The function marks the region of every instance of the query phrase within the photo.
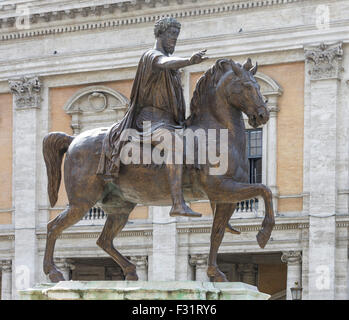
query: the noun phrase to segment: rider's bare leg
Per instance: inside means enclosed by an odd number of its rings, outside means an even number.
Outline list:
[[[155,130],[152,134],[152,139],[151,143],[157,148],[164,148],[168,157],[165,162],[166,166],[166,170],[168,175],[168,180],[170,188],[172,201],[172,207],[170,212],[170,216],[202,217],[201,214],[193,211],[189,206],[187,206],[184,200],[182,188],[182,183],[183,161],[179,164],[176,160],[176,156],[183,160],[183,153],[180,149],[176,151],[176,147],[181,145],[183,143],[183,139],[179,133],[165,129],[166,128],[160,128]],[[171,141],[168,143],[163,143],[159,145],[157,142],[161,140],[160,137],[164,137],[167,141]]]
[[[178,216],[197,217],[201,217],[201,214],[193,211],[189,206],[187,206],[184,200],[182,189],[182,175],[183,165],[179,164],[167,164],[166,166],[168,174],[168,178],[170,186],[172,200],[173,204],[170,212],[170,216]]]

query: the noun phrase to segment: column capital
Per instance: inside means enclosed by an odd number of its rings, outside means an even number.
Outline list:
[[[40,80],[38,76],[33,76],[29,77],[22,77],[18,79],[12,79],[8,81],[10,90],[14,94],[15,98],[15,109],[19,110],[24,109],[36,108],[40,108],[42,98],[41,97],[41,84]]]
[[[191,254],[189,258],[189,263],[191,266],[202,267],[207,267],[208,261],[208,254]]]
[[[332,44],[328,44],[322,43],[318,45],[314,46],[305,47],[305,60],[309,67],[310,80],[338,79],[343,69],[342,66],[343,51],[342,46],[342,42]]]
[[[302,261],[302,252],[300,251],[284,251],[282,255],[281,260],[283,263],[287,263],[289,265],[296,265],[301,263]]]
[[[12,260],[3,260],[1,261],[0,259],[0,270],[3,272],[11,272],[12,270]]]
[[[131,256],[130,259],[131,262],[136,265],[137,269],[145,269],[148,265],[148,261],[147,256]]]
[[[272,105],[268,106],[268,108],[270,115],[270,119],[273,118],[277,118],[278,114],[278,113],[280,110],[280,108],[275,104],[276,105]]]

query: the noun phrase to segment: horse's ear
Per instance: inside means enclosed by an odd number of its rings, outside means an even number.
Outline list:
[[[255,75],[258,69],[258,63],[256,62],[255,66],[253,66],[250,70],[250,72],[254,75]]]
[[[240,66],[238,65],[233,61],[231,63],[232,69],[236,75],[240,77],[242,73]]]
[[[243,64],[243,68],[247,71],[249,71],[253,66],[250,58],[248,58],[246,62]]]

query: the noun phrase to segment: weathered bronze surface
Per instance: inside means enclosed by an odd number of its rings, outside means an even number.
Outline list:
[[[146,52],[141,58],[131,96],[131,105],[122,121],[108,130],[101,128],[87,131],[75,137],[59,132],[50,133],[43,140],[43,150],[48,176],[48,190],[51,206],[56,204],[61,178],[61,164],[65,153],[64,178],[69,205],[62,213],[48,223],[46,248],[44,260],[44,271],[54,283],[65,279],[55,265],[53,259],[54,248],[56,240],[63,230],[76,223],[98,202],[108,215],[104,228],[97,242],[121,267],[127,280],[137,280],[136,267],[113,247],[113,240],[126,224],[130,213],[137,204],[165,206],[172,204],[171,215],[200,216],[188,207],[184,201],[209,200],[214,214],[207,274],[212,281],[227,281],[226,277],[217,267],[217,253],[225,232],[239,233],[229,225],[229,220],[234,211],[238,201],[261,196],[264,200],[266,214],[262,224],[262,228],[257,235],[257,241],[260,247],[264,248],[270,237],[274,224],[274,216],[271,191],[264,184],[248,184],[248,160],[246,156],[245,126],[242,116],[242,111],[248,116],[250,124],[256,128],[269,120],[269,113],[257,82],[254,77],[258,65],[253,66],[249,58],[243,65],[227,59],[220,59],[198,80],[191,103],[191,116],[184,120],[184,101],[177,70],[190,64],[199,63],[204,60],[205,51],[198,52],[189,59],[171,58],[179,32],[179,27],[173,19],[169,26],[160,21],[155,29],[156,39],[155,48]],[[227,158],[227,168],[223,174],[211,174],[211,163],[177,164],[156,165],[134,164],[125,165],[119,159],[120,151],[125,144],[120,139],[121,134],[125,129],[135,128],[145,136],[147,132],[141,125],[144,120],[152,121],[151,134],[168,131],[174,140],[178,138],[175,130],[183,128],[195,131],[199,129],[208,135],[209,130],[226,130],[228,140],[224,141],[217,135],[216,146],[226,145],[223,149]],[[172,147],[168,149],[172,155],[175,151]]]

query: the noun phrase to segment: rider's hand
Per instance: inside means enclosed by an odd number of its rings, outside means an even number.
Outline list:
[[[209,58],[204,56],[205,55],[207,50],[205,49],[193,54],[190,59],[190,64],[198,64],[207,59]]]

